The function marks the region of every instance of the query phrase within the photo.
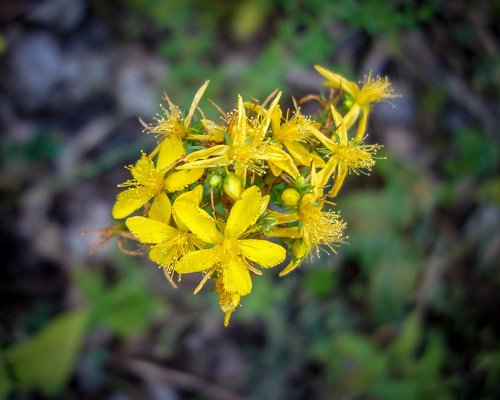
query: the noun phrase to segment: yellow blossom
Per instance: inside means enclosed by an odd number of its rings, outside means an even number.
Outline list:
[[[174,192],[183,188],[197,181],[204,173],[204,169],[195,169],[184,171],[174,171],[169,173],[172,169],[178,154],[174,152],[170,152],[165,154],[164,161],[168,163],[163,169],[155,167],[154,163],[150,157],[143,153],[141,157],[134,166],[129,167],[133,178],[118,186],[121,187],[130,187],[119,193],[115,204],[112,211],[112,215],[116,219],[124,218],[144,205],[150,200],[165,190],[169,192]]]
[[[159,117],[156,125],[145,128],[152,133],[162,135],[160,143],[153,152],[153,156],[158,153],[157,166],[160,170],[169,165],[172,158],[172,154],[176,154],[176,160],[183,156],[185,152],[183,141],[185,139],[195,138],[199,136],[191,132],[190,124],[200,100],[210,81],[206,81],[200,88],[195,95],[187,115],[184,119],[180,110],[176,105],[172,103],[168,97],[166,99],[169,109],[164,109],[164,114]]]
[[[141,243],[153,245],[149,253],[150,259],[164,268],[170,277],[174,271],[173,267],[177,261],[185,255],[201,247],[203,243],[198,237],[188,231],[187,227],[179,221],[174,214],[174,220],[175,224],[171,224],[172,208],[170,201],[165,193],[161,192],[155,199],[151,207],[148,218],[139,216],[130,217],[126,221],[127,228]],[[201,200],[203,187],[200,185],[191,191],[186,192],[177,197],[173,205],[180,201],[193,203],[192,204],[198,206]]]
[[[304,116],[297,110],[291,118],[288,118],[288,114],[282,122],[282,111],[278,104],[271,112],[271,120],[272,134],[273,138],[286,148],[294,160],[300,165],[309,166],[314,159],[317,166],[324,166],[324,162],[319,156],[314,153],[309,151],[301,142],[310,142],[312,138],[313,124],[308,118]]]
[[[352,99],[352,104],[348,112],[344,117],[344,121],[347,131],[354,123],[361,112],[361,118],[359,122],[355,140],[359,141],[362,140],[366,127],[372,104],[383,100],[397,97],[394,93],[390,82],[387,77],[380,77],[372,78],[371,72],[365,79],[360,87],[355,83],[346,79],[340,75],[332,72],[318,65],[314,65],[316,70],[328,80],[323,85],[339,89],[348,94]]]
[[[238,112],[229,120],[227,131],[230,142],[223,145],[217,145],[191,153],[185,157],[187,163],[177,168],[185,169],[201,167],[205,168],[223,166],[233,166],[236,174],[245,186],[248,170],[260,175],[264,174],[266,170],[265,161],[273,168],[285,171],[294,178],[298,176],[298,170],[289,154],[285,152],[277,146],[270,144],[266,135],[270,122],[270,117],[265,117],[262,121],[248,120],[242,98],[238,96]],[[275,107],[279,99],[280,93],[270,107],[271,111]]]
[[[328,195],[332,197],[337,195],[349,171],[353,171],[357,173],[362,169],[370,171],[375,162],[373,157],[381,146],[379,145],[365,145],[356,139],[348,139],[347,128],[344,120],[334,107],[330,105],[330,109],[336,128],[333,140],[326,137],[321,132],[317,131],[316,136],[327,149],[331,151],[331,156],[325,168],[319,173],[324,176],[325,183],[333,173],[334,179],[334,183]]]
[[[269,199],[261,195],[260,189],[256,186],[251,186],[243,192],[240,199],[236,201],[230,211],[225,228],[220,222],[215,220],[206,212],[192,203],[179,201],[173,206],[178,216],[197,237],[211,247],[186,254],[174,267],[178,273],[184,273],[205,272],[207,278],[216,273],[221,276],[224,292],[241,296],[248,295],[251,291],[252,283],[249,271],[259,274],[261,272],[252,265],[255,263],[265,268],[276,266],[285,259],[286,253],[284,248],[267,240],[245,238],[253,232],[251,228],[263,211],[263,204],[267,204]]]
[[[289,238],[293,240],[291,249],[293,256],[289,264],[278,275],[283,276],[289,273],[298,267],[313,249],[318,257],[320,247],[324,245],[334,251],[333,245],[342,241],[345,224],[341,219],[338,213],[330,211],[323,211],[324,200],[323,199],[323,191],[328,178],[324,173],[316,173],[314,164],[311,169],[310,182],[313,191],[302,196],[297,210],[289,214],[272,213],[282,223],[288,223],[298,221],[298,225],[294,226],[278,228],[273,231],[269,232],[269,236]]]

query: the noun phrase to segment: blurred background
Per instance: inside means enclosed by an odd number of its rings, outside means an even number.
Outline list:
[[[333,1],[311,0],[236,1],[171,0],[3,0],[0,5],[0,251],[0,399],[193,399],[395,399],[500,399],[500,185],[499,168],[500,4],[493,0],[399,0]],[[375,106],[367,141],[384,144],[384,151],[371,176],[351,176],[338,199],[338,206],[348,224],[348,242],[329,258],[326,254],[281,280],[274,270],[254,280],[254,289],[225,329],[215,295],[208,290],[192,296],[197,280],[186,276],[175,291],[148,259],[123,255],[113,241],[89,255],[91,237],[81,232],[112,225],[110,213],[120,183],[129,175],[123,166],[136,160],[140,149],[151,150],[155,138],[142,133],[138,118],[150,121],[159,110],[163,90],[185,111],[195,92],[207,78],[211,81],[206,97],[231,110],[238,94],[263,100],[276,87],[284,89],[284,98],[301,97],[321,89],[322,78],[311,68],[316,63],[360,81],[369,71],[390,77],[400,98]],[[205,98],[202,108],[211,109]]]

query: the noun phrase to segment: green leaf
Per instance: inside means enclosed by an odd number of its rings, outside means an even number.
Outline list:
[[[379,398],[386,400],[398,400],[402,399],[409,400],[418,400],[422,397],[419,397],[419,392],[418,383],[410,380],[385,380],[376,383],[370,393]]]
[[[52,320],[39,332],[27,341],[7,350],[6,357],[11,366],[19,388],[35,387],[46,395],[53,395],[59,392],[65,385],[73,370],[77,355],[83,341],[88,312],[83,310],[69,312]]]
[[[4,356],[0,353],[0,400],[4,400],[13,388],[13,384],[7,370],[4,360]]]
[[[91,326],[104,325],[115,334],[124,338],[128,338],[138,335],[148,328],[151,316],[157,311],[161,311],[161,305],[150,292],[143,271],[132,265],[123,269],[118,280],[111,285],[105,284],[103,277],[98,271],[80,270],[75,274],[76,281],[84,293],[91,305],[91,311],[90,322]]]
[[[398,336],[387,351],[392,355],[399,358],[409,358],[413,357],[421,336],[421,324],[419,316],[415,313],[407,317]]]
[[[387,376],[389,367],[386,357],[379,351],[374,343],[368,338],[353,333],[349,333],[338,336],[335,341],[336,357],[340,357],[337,363],[337,369],[346,386],[355,393],[366,393],[372,386],[375,383]]]
[[[306,275],[306,285],[310,292],[315,296],[319,298],[325,298],[332,293],[336,283],[336,275],[334,271],[325,269],[316,269],[314,270],[309,270]]]

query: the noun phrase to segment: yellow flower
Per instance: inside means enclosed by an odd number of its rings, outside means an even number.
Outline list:
[[[148,218],[139,216],[130,217],[126,221],[127,228],[141,243],[153,245],[149,253],[150,259],[163,267],[170,278],[173,273],[175,263],[185,255],[201,247],[203,243],[198,237],[188,231],[187,227],[174,215],[175,227],[170,223],[172,212],[172,206],[166,194],[162,192],[155,199],[151,207]],[[191,191],[186,192],[177,197],[173,205],[180,201],[192,203],[193,205],[198,206],[202,197],[203,187],[200,185]]]
[[[271,112],[271,120],[272,134],[273,138],[286,148],[294,160],[300,165],[309,166],[313,160],[320,167],[325,165],[321,157],[309,151],[300,143],[310,141],[312,137],[313,124],[308,118],[304,116],[298,111],[289,119],[288,114],[282,123],[282,111],[278,104]]]
[[[347,93],[352,99],[352,104],[348,112],[344,117],[344,121],[347,131],[354,123],[361,112],[361,116],[356,135],[355,140],[360,141],[363,137],[366,127],[372,103],[379,102],[383,100],[398,97],[394,94],[390,83],[387,77],[377,77],[373,79],[371,73],[366,77],[362,85],[360,86],[353,82],[349,81],[343,77],[328,70],[318,65],[314,65],[316,70],[328,80],[323,85],[339,89]]]
[[[207,278],[213,274],[220,275],[225,292],[242,296],[249,294],[252,287],[252,283],[249,271],[260,274],[259,270],[254,267],[252,263],[256,263],[265,268],[276,266],[285,259],[286,253],[284,248],[267,240],[244,238],[253,232],[251,227],[266,208],[269,200],[269,196],[262,196],[260,190],[257,186],[251,186],[243,192],[240,199],[236,201],[230,211],[225,228],[219,221],[216,221],[202,209],[189,202],[180,201],[175,204],[174,208],[178,216],[195,235],[205,243],[213,247],[188,253],[175,265],[175,270],[179,273],[205,272]]]
[[[133,177],[134,178],[123,183],[118,187],[131,187],[118,194],[117,199],[112,211],[112,215],[116,219],[124,218],[144,205],[150,200],[165,190],[169,192],[174,192],[183,188],[197,181],[204,173],[204,169],[196,169],[184,171],[176,171],[169,173],[165,178],[165,174],[172,169],[177,158],[178,154],[173,151],[165,154],[164,160],[167,164],[163,169],[157,168],[150,157],[143,153],[141,157],[134,166],[128,167]]]
[[[157,168],[162,169],[169,165],[172,159],[172,154],[176,155],[177,160],[185,154],[183,139],[192,139],[197,138],[201,135],[191,133],[190,124],[200,100],[210,81],[206,81],[200,88],[195,95],[187,115],[183,120],[181,110],[166,97],[168,103],[169,109],[164,109],[164,115],[159,117],[155,126],[149,126],[145,128],[151,133],[163,135],[160,143],[151,155],[156,155],[158,152]]]
[[[335,137],[331,140],[318,131],[316,131],[316,136],[327,149],[331,151],[331,156],[325,167],[320,173],[323,177],[325,183],[333,173],[334,179],[334,183],[328,195],[332,197],[336,196],[342,185],[348,172],[351,170],[358,174],[361,169],[370,171],[375,162],[373,157],[381,146],[379,145],[365,145],[356,139],[349,139],[348,137],[346,125],[344,120],[333,106],[329,106],[336,126]]]
[[[324,195],[323,191],[328,178],[323,172],[316,173],[314,163],[311,169],[310,182],[312,188],[311,192],[303,195],[299,203],[297,211],[287,214],[271,213],[282,223],[287,223],[298,221],[298,225],[294,226],[279,228],[269,232],[268,236],[277,237],[283,237],[292,239],[291,251],[293,256],[289,264],[280,272],[279,276],[284,276],[300,266],[306,257],[313,249],[319,258],[320,246],[325,245],[335,252],[333,245],[342,241],[345,224],[341,219],[339,214],[335,212],[322,210],[324,203],[323,197]]]
[[[285,152],[277,146],[270,144],[266,135],[270,122],[269,115],[261,120],[251,120],[246,116],[244,104],[242,98],[238,95],[238,111],[228,122],[227,132],[229,137],[230,143],[214,146],[191,153],[185,157],[187,163],[177,168],[181,170],[185,169],[203,167],[234,166],[234,171],[245,187],[248,170],[260,175],[264,174],[266,170],[265,164],[266,160],[271,168],[277,168],[273,171],[283,170],[295,178],[299,173],[290,155]],[[270,111],[275,107],[279,99],[280,93],[270,106]]]

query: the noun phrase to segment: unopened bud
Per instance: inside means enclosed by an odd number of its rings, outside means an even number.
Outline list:
[[[234,200],[236,201],[240,198],[242,191],[242,184],[240,180],[237,175],[233,173],[228,173],[230,174],[227,174],[224,180],[223,187],[225,193]]]
[[[292,188],[288,188],[282,193],[281,198],[281,199],[285,205],[289,207],[293,207],[297,205],[300,200],[301,196],[299,192],[296,190]]]
[[[209,185],[212,189],[216,189],[220,187],[222,183],[222,177],[219,175],[212,175],[209,180]]]
[[[301,259],[307,254],[308,248],[308,247],[304,241],[305,240],[296,240],[293,244],[291,248],[292,253],[297,259]]]
[[[301,206],[304,206],[308,204],[314,204],[316,200],[316,198],[313,194],[309,193],[303,196],[301,200]]]

